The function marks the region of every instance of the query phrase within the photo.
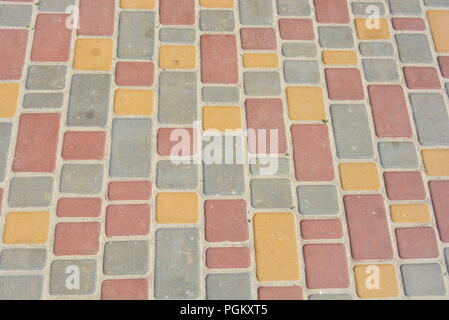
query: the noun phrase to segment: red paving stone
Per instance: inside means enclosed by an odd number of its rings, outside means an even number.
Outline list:
[[[247,50],[275,50],[277,47],[277,43],[275,30],[272,28],[242,28],[240,31],[242,49]]]
[[[115,20],[115,0],[98,0],[94,1],[88,0],[80,0],[79,11],[79,25],[78,34],[86,36],[112,36],[114,32]]]
[[[379,137],[412,137],[412,127],[411,129],[409,114],[407,108],[404,92],[402,87],[398,85],[376,85],[374,86],[368,86],[369,96],[374,120],[376,135]]]
[[[150,181],[114,181],[109,183],[108,188],[108,199],[112,201],[125,200],[147,200],[151,198],[152,194],[152,185]]]
[[[431,195],[433,207],[438,228],[439,234],[441,241],[445,242],[449,242],[449,180],[444,180],[440,181],[433,181],[429,182],[430,193]]]
[[[94,255],[98,253],[99,247],[100,228],[101,226],[99,222],[61,222],[56,225],[54,245],[54,254],[59,256],[62,255]]]
[[[437,58],[439,59],[438,60],[442,76],[445,78],[449,78],[449,56],[441,56]]]
[[[291,130],[292,134],[293,154],[296,180],[301,181],[331,181],[335,179],[335,175],[332,152],[331,151],[329,137],[329,131],[327,125],[315,124],[300,124],[292,125]]]
[[[432,258],[437,258],[439,255],[439,251],[434,229],[431,227],[415,227],[411,228],[396,228],[396,236],[398,248],[398,251],[400,258],[405,259]]]
[[[160,23],[164,25],[193,25],[195,22],[195,0],[160,0]]]
[[[392,20],[392,24],[394,29],[400,31],[425,31],[426,29],[425,23],[423,19],[417,18],[393,18]]]
[[[14,29],[0,29],[0,80],[19,80],[22,76],[23,69],[24,65],[29,33],[28,30]]]
[[[408,88],[413,89],[441,89],[441,85],[438,74],[436,69],[431,67],[404,67],[403,69],[406,82]]]
[[[285,286],[281,287],[259,287],[258,292],[258,296],[259,300],[303,300],[303,288],[296,286]]]
[[[61,198],[58,202],[57,209],[57,213],[58,217],[76,217],[74,218],[82,217],[91,218],[100,216],[102,211],[102,199],[98,198]]]
[[[363,89],[361,74],[358,69],[348,68],[329,68],[325,69],[325,73],[329,97],[332,100],[361,100],[365,97]]]
[[[314,33],[313,24],[312,20],[306,19],[279,19],[279,25],[280,35],[282,39],[289,40],[314,40],[315,36]]]
[[[150,62],[126,62],[122,61],[117,63],[116,68],[115,76],[116,84],[119,86],[153,86],[154,82],[154,78],[155,68],[154,63]]]
[[[104,280],[102,284],[101,297],[102,300],[147,300],[149,297],[149,284],[147,279],[110,279],[108,280]]]
[[[19,128],[14,160],[12,168],[15,172],[55,172],[61,117],[59,113],[27,113],[20,116]]]
[[[348,195],[344,197],[344,203],[348,227],[351,249],[352,257],[357,260],[366,260],[389,259],[393,259],[393,251],[383,198],[379,195]]]
[[[63,159],[70,160],[100,160],[104,158],[106,151],[106,133],[103,131],[69,131],[64,134],[64,138],[62,154]]]
[[[318,22],[323,23],[350,23],[348,4],[346,0],[314,0],[315,10],[316,17]]]
[[[426,197],[426,193],[425,191],[421,173],[416,171],[408,171],[406,172],[385,172],[384,177],[387,195],[390,200],[424,200]]]
[[[139,236],[148,235],[150,228],[150,206],[145,204],[126,204],[122,205],[111,205],[107,207],[106,218],[106,234],[108,237],[119,236]]]
[[[251,250],[247,247],[229,247],[227,248],[208,248],[206,252],[206,266],[209,268],[249,268],[251,265]]]
[[[301,234],[302,238],[306,240],[327,239],[338,239],[343,237],[343,233],[342,226],[340,221],[336,219],[316,219],[312,220],[301,220]]]
[[[157,151],[159,155],[164,156],[169,156],[173,150],[175,156],[190,156],[196,154],[196,142],[194,138],[194,132],[192,128],[159,128],[157,136]]]

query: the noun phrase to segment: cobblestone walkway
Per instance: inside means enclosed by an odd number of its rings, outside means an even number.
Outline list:
[[[0,0],[0,299],[322,299],[417,298],[447,299],[449,295],[449,97],[449,0],[13,0]],[[205,153],[214,158],[232,158],[226,162],[207,162]]]

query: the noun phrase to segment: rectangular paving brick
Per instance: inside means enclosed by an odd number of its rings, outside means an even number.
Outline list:
[[[41,248],[31,249],[14,249],[5,249],[1,252],[0,257],[0,270],[42,270],[45,266],[47,254],[46,249]]]
[[[330,146],[329,133],[328,127],[326,125],[314,124],[296,124],[291,127],[295,173],[296,180],[301,181],[331,181],[335,179],[335,175],[333,162],[333,158]]]
[[[101,300],[148,300],[149,292],[149,283],[147,279],[109,279],[103,281],[102,285],[101,294]]]
[[[147,200],[151,198],[152,192],[152,186],[150,181],[114,181],[109,183],[108,188],[108,199],[112,201],[123,200]]]
[[[273,22],[273,2],[270,0],[239,0],[238,2],[239,6],[240,22],[243,25],[249,25],[264,26],[269,25],[270,27]]]
[[[447,31],[449,27],[449,10],[431,10],[427,12],[427,13],[434,43],[435,47],[437,53],[449,53],[449,45],[448,43],[449,39],[449,35]]]
[[[18,5],[14,5],[0,4],[0,26],[17,27],[29,27],[31,21],[33,8],[32,6]]]
[[[115,25],[115,0],[99,0],[95,1],[85,0],[80,0],[79,7],[79,24],[78,35],[91,36],[110,36],[113,34]]]
[[[156,231],[155,249],[154,294],[157,299],[193,299],[198,297],[200,293],[200,259],[199,236],[198,230],[193,228],[171,228],[169,229],[160,229]]]
[[[12,124],[10,123],[0,123],[0,182],[1,182],[5,179],[6,169],[8,161],[8,155],[10,143],[11,136]]]
[[[276,35],[275,30],[272,28],[257,27],[259,28],[241,28],[240,31],[241,43],[242,49],[247,50],[274,50],[277,48]]]
[[[317,20],[320,23],[349,23],[349,11],[348,4],[346,0],[314,0],[315,7]]]
[[[59,133],[61,122],[61,118],[60,114],[54,113],[25,113],[20,118],[14,161],[12,168],[14,172],[54,172],[56,165],[56,161],[59,137]]]
[[[155,17],[153,12],[127,11],[121,11],[119,19],[118,33],[117,54],[118,58],[125,59],[151,59],[154,53],[154,48],[155,30],[154,21]]]
[[[54,242],[53,251],[56,256],[76,255],[94,255],[98,253],[100,244],[99,242],[100,230],[100,222],[61,222],[55,225]]]
[[[352,257],[357,260],[393,259],[393,251],[385,209],[384,201],[381,195],[349,195],[344,197],[344,202],[346,215],[348,226]]]
[[[298,286],[283,286],[281,287],[267,286],[265,287],[259,287],[258,292],[258,299],[261,300],[303,300],[304,298],[303,289]]]
[[[440,238],[442,242],[449,242],[449,180],[443,180],[441,181],[433,181],[429,182],[430,193],[437,224]]]
[[[65,12],[66,8],[68,7],[75,4],[75,0],[41,0],[39,1],[39,5],[38,7],[40,11],[46,11]]]
[[[66,21],[69,15],[65,14],[39,14],[37,17],[35,29],[34,38],[31,56],[31,61],[44,62],[68,62],[70,55],[72,30],[66,28]]]
[[[307,240],[322,239],[338,239],[343,237],[343,232],[342,225],[340,221],[336,219],[316,219],[312,220],[301,220],[301,234],[302,238]]]
[[[104,131],[67,131],[64,135],[64,139],[62,153],[62,158],[66,160],[101,160],[104,158],[106,150],[106,135]]]
[[[239,79],[236,37],[233,35],[202,35],[200,39],[201,59],[201,74],[202,82],[207,83],[237,83]]]
[[[249,268],[251,264],[251,250],[247,247],[216,247],[212,248],[208,248],[206,251],[206,266],[209,268],[223,268],[225,269],[230,268],[234,269],[241,268]]]
[[[37,177],[16,177],[11,180],[8,199],[8,203],[10,207],[46,207],[50,205],[52,199],[53,183],[53,178],[39,176]]]
[[[0,300],[37,300],[42,297],[42,293],[44,282],[44,277],[41,275],[2,275],[0,278]]]
[[[121,236],[141,236],[148,235],[150,228],[150,206],[145,204],[125,204],[123,205],[111,205],[107,207],[106,214],[106,225],[105,232],[108,237]]]
[[[160,23],[164,25],[193,25],[195,22],[195,0],[160,0]]]
[[[102,164],[64,164],[61,170],[60,189],[60,193],[85,194],[98,194],[102,189],[104,170]]]
[[[0,47],[0,80],[19,80],[22,76],[23,69],[25,61],[25,56],[27,48],[29,30],[15,29],[0,29],[0,40],[2,44]]]
[[[52,295],[87,295],[92,294],[96,291],[97,273],[97,261],[93,259],[79,259],[75,260],[56,260],[51,264],[50,275],[49,293]],[[80,270],[79,276],[79,287],[72,288],[66,285],[67,283],[67,271],[74,270]]]
[[[102,200],[99,198],[62,198],[58,200],[57,209],[57,217],[84,217],[91,218],[100,216],[102,211]]]
[[[104,249],[104,257],[103,270],[104,274],[113,276],[126,275],[144,275],[148,272],[149,266],[148,258],[149,252],[149,245],[148,241],[142,240],[126,240],[124,241],[112,241],[106,242]]]
[[[206,299],[209,300],[252,300],[252,294],[251,275],[248,273],[224,273],[222,274],[218,273],[213,274],[209,274],[206,278]]]

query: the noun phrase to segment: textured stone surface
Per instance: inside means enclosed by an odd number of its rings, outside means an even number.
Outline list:
[[[67,69],[65,66],[53,66],[37,65],[33,65],[28,69],[27,82],[27,90],[59,90],[64,89],[66,77]]]
[[[56,260],[51,264],[50,277],[50,286],[49,290],[51,295],[84,295],[93,294],[96,288],[96,278],[97,264],[96,260]],[[79,271],[79,289],[68,287],[66,283],[71,283],[68,279],[70,275],[74,274]]]

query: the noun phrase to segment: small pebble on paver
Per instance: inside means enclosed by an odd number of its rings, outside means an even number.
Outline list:
[[[422,12],[421,6],[419,0],[388,0],[389,5],[391,11],[393,15],[420,15]]]
[[[282,54],[287,57],[315,57],[317,54],[317,49],[315,44],[311,43],[284,43],[282,47]]]
[[[119,19],[118,33],[117,54],[118,58],[125,59],[131,59],[135,60],[142,59],[151,59],[154,53],[154,46],[155,32],[154,21],[155,17],[153,12],[134,11],[121,11]]]
[[[44,277],[41,275],[2,275],[0,278],[0,300],[34,300],[41,299],[44,282]]]
[[[405,294],[408,296],[421,296],[442,295],[446,293],[446,290],[444,284],[443,273],[439,264],[428,263],[426,264],[405,264],[401,266],[401,271]]]
[[[18,5],[0,4],[0,26],[5,27],[28,27],[31,22],[33,9],[32,5]]]
[[[239,88],[235,87],[202,87],[202,100],[206,102],[238,102],[240,97],[240,93]]]
[[[359,46],[361,54],[364,56],[370,57],[383,56],[392,56],[394,53],[393,45],[391,43],[387,42],[361,42]]]
[[[27,77],[26,89],[31,90],[61,90],[65,88],[67,69],[65,66],[56,66],[38,65],[34,65],[29,67]]]
[[[103,270],[106,275],[145,275],[148,271],[149,250],[147,241],[136,241],[131,240],[127,241],[112,241],[106,242],[104,249],[104,255]]]
[[[53,178],[49,177],[16,177],[11,180],[8,203],[10,207],[45,207],[49,206],[52,200]]]
[[[243,76],[244,76],[244,85],[245,93],[250,96],[259,96],[276,95],[280,94],[281,90],[280,79],[279,73],[275,72],[245,72]]]
[[[193,29],[175,28],[162,28],[161,30],[160,28],[159,38],[161,42],[172,43],[193,43],[195,40],[195,30]]]
[[[428,39],[425,35],[419,34],[396,34],[396,40],[398,47],[399,55],[402,62],[407,63],[432,63],[434,59],[433,59]]]
[[[1,252],[0,257],[0,270],[40,270],[44,269],[46,261],[47,254],[46,249],[38,249],[40,248],[32,249],[5,249]]]
[[[301,214],[310,215],[333,215],[338,214],[340,210],[339,207],[338,194],[336,186],[330,185],[302,185],[297,187],[298,206],[298,210]],[[322,199],[326,199],[326,201],[322,201]]]
[[[291,185],[289,179],[252,179],[251,182],[251,200],[253,208],[291,208],[293,204],[291,192]]]
[[[200,10],[200,29],[203,31],[233,31],[235,26],[234,15],[233,11],[229,10]]]
[[[300,84],[316,84],[320,82],[320,72],[318,63],[313,61],[298,61],[288,60],[284,62],[284,71],[285,79],[287,83]]]
[[[99,164],[64,164],[61,170],[60,193],[87,194],[98,194],[102,189],[102,184],[104,172],[103,165]]]
[[[225,274],[209,274],[206,278],[206,300],[251,300],[252,298],[250,277],[250,273],[227,273]]]
[[[334,26],[330,27],[326,26],[323,26],[318,28],[319,37],[319,41],[322,47],[327,48],[337,49],[348,48],[354,48],[354,38],[353,33],[350,27]]]
[[[96,291],[97,269],[97,260],[56,260],[51,264],[50,275],[50,286],[49,290],[51,295],[85,295],[92,294]],[[79,284],[75,281],[75,276],[79,276]],[[70,276],[74,279],[71,281]]]
[[[28,93],[24,95],[23,107],[26,109],[57,109],[62,107],[64,99],[64,93]]]
[[[365,73],[365,77],[367,81],[372,82],[395,82],[399,80],[399,76],[398,67],[396,61],[392,59],[363,59],[362,63]]]
[[[163,189],[192,189],[198,187],[198,165],[192,164],[181,163],[181,164],[174,163],[170,160],[164,160],[158,162],[157,167],[157,174],[156,183],[158,188]]]
[[[399,169],[403,168],[408,169],[416,169],[418,165],[417,151],[414,143],[410,142],[402,142],[396,141],[394,142],[379,142],[378,146],[381,163],[384,168],[391,169]]]
[[[240,21],[242,25],[268,26],[271,26],[273,21],[273,10],[274,12],[273,3],[271,0],[239,0],[238,3],[240,11]]]

